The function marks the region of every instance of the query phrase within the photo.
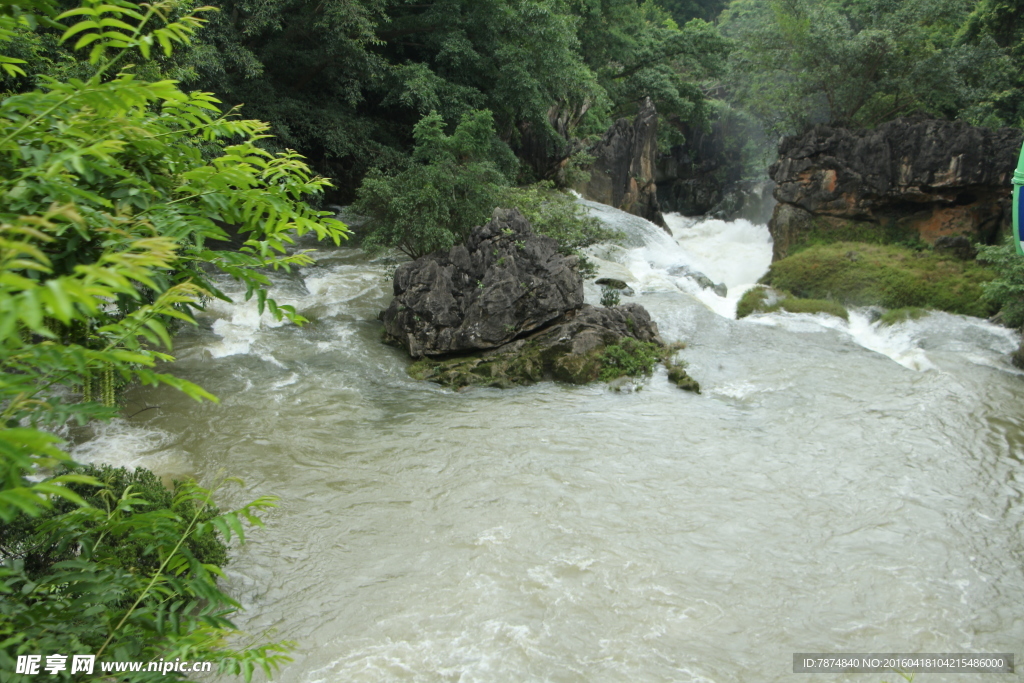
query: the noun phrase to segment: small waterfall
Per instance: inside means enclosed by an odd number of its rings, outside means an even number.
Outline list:
[[[591,249],[591,255],[599,264],[601,276],[623,279],[640,295],[662,292],[680,291],[693,297],[720,316],[734,319],[739,298],[766,273],[771,262],[772,241],[766,225],[758,225],[741,218],[733,221],[667,214],[665,218],[672,235],[646,220],[604,205],[582,201],[605,224],[624,233],[623,247],[600,245]],[[921,321],[910,320],[889,326],[882,324],[867,310],[851,309],[849,322],[826,314],[799,314],[784,312],[751,315],[745,322],[809,333],[832,330],[847,336],[858,345],[888,357],[907,368],[920,372],[937,369],[927,350],[951,346],[976,347],[969,357],[969,361],[1012,371],[1004,357],[1016,347],[1017,339],[1015,331],[975,318],[934,312]],[[712,289],[699,284],[693,273],[703,274],[712,282],[727,285],[727,296],[721,296]]]

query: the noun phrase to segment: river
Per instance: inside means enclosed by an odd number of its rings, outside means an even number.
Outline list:
[[[303,329],[258,318],[254,304],[212,303],[199,328],[178,334],[172,371],[219,395],[221,404],[198,404],[170,390],[145,388],[129,392],[128,418],[98,426],[72,453],[81,460],[149,467],[166,476],[194,475],[208,485],[227,473],[246,482],[220,495],[222,508],[268,493],[282,497],[279,507],[228,564],[229,587],[247,610],[237,623],[251,633],[296,641],[295,660],[275,680],[298,683],[368,681],[695,681],[902,681],[891,675],[793,675],[793,652],[1015,652],[1024,638],[1023,378],[1007,361],[1015,333],[984,321],[940,313],[884,329],[866,311],[854,312],[850,320],[784,313],[732,320],[738,295],[764,272],[771,258],[766,227],[670,216],[674,236],[619,211],[591,204],[590,209],[628,234],[627,246],[592,248],[603,275],[627,279],[656,321],[665,340],[688,342],[680,355],[704,390],[699,396],[673,387],[661,368],[634,392],[546,383],[526,388],[455,392],[408,378],[405,353],[382,344],[376,315],[390,300],[389,261],[368,259],[358,248],[319,248],[315,266],[275,278],[274,296],[312,320]],[[724,298],[670,273],[679,264],[695,268],[731,289]],[[971,675],[919,674],[916,681],[967,681]],[[587,285],[587,301],[600,300],[598,287]],[[1018,680],[993,673],[986,682]]]

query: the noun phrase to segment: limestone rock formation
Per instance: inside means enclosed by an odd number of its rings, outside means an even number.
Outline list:
[[[776,186],[773,194],[779,203],[769,224],[775,243],[773,258],[783,258],[791,248],[814,232],[826,239],[864,239],[864,235],[884,235],[892,239],[917,237],[932,244],[941,236],[960,235],[989,242],[1008,218],[1010,182],[1021,144],[1021,131],[1009,128],[997,130],[974,127],[963,122],[908,118],[893,120],[869,131],[817,126],[801,136],[786,137],[779,146],[779,159],[769,169]]]
[[[664,227],[664,219],[659,208],[655,181],[657,154],[657,113],[651,98],[645,98],[634,120],[620,119],[607,131],[601,141],[589,151],[596,158],[589,168],[590,176],[589,182],[575,187],[585,198],[612,206],[642,217]]]
[[[549,323],[566,313],[582,306],[584,297],[581,277],[576,267],[576,258],[560,255],[556,240],[534,234],[527,219],[517,210],[496,209],[490,222],[474,230],[465,243],[446,252],[440,251],[400,266],[394,275],[394,300],[381,315],[387,336],[404,347],[414,358],[493,348]]]

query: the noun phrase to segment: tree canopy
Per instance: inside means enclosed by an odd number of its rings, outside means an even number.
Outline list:
[[[554,148],[584,124],[584,133],[602,131],[614,116],[634,113],[636,99],[650,94],[666,112],[697,117],[703,96],[696,82],[723,63],[724,45],[711,25],[698,21],[680,27],[655,2],[628,0],[427,0],[413,4],[396,0],[326,0],[317,3],[289,0],[256,3],[245,0],[222,0],[188,59],[201,84],[232,104],[245,104],[247,114],[271,121],[278,144],[303,151],[319,169],[338,179],[342,200],[348,199],[370,168],[397,169],[415,146],[413,130],[422,117],[434,111],[453,129],[466,113],[484,109],[491,111],[497,137],[514,150],[521,146],[523,131]]]
[[[919,112],[943,118],[962,118],[990,125],[1018,124],[1022,111],[1013,93],[1023,63],[1013,55],[1015,20],[1002,22],[1017,10],[989,0],[978,3],[954,0],[733,0],[721,17],[722,32],[734,41],[727,84],[733,101],[756,114],[772,131],[793,133],[820,121],[843,126],[872,126],[900,115]]]

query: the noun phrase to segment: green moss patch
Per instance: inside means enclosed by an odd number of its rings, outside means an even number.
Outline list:
[[[908,307],[891,310],[882,315],[878,322],[882,325],[892,325],[910,320],[916,320],[928,315],[928,311],[924,309],[915,307]]]
[[[665,347],[652,342],[644,342],[626,336],[620,343],[607,345],[599,357],[602,367],[599,376],[600,381],[610,381],[622,376],[650,376],[656,364],[665,359],[666,351]]]
[[[885,221],[881,222],[861,221],[829,216],[811,216],[808,230],[795,236],[788,249],[788,255],[792,256],[810,247],[849,242],[883,245],[890,244],[908,244],[919,240],[917,231],[905,221]]]
[[[824,313],[849,320],[849,314],[845,307],[835,301],[826,299],[802,299],[786,293],[772,302],[773,298],[767,288],[759,287],[747,291],[739,301],[737,307],[737,320],[753,313],[770,313],[782,310],[794,313]]]
[[[994,272],[976,263],[947,258],[928,251],[921,251],[899,246],[843,242],[830,245],[814,246],[774,263],[762,282],[790,292],[801,298],[836,300],[849,305],[878,305],[891,309],[912,307],[937,309],[955,313],[984,317],[992,313],[992,305],[982,299],[982,285],[994,278]]]
[[[756,312],[762,312],[769,298],[769,290],[764,287],[753,287],[745,292],[740,299],[737,305],[736,318],[740,319]]]
[[[673,364],[668,366],[668,379],[678,387],[683,390],[700,393],[700,384],[694,379],[688,375],[683,364]]]
[[[449,387],[484,386],[503,388],[532,384],[557,375],[572,383],[583,383],[596,379],[599,368],[596,359],[579,358],[567,368],[560,363],[553,353],[546,353],[537,342],[528,342],[517,346],[515,350],[502,353],[477,354],[444,359],[426,358],[412,364],[408,369],[408,374],[415,379],[432,381]]]

